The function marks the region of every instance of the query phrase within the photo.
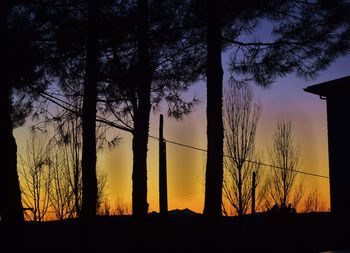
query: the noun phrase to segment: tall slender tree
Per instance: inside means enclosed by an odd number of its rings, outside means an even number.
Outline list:
[[[221,13],[222,9],[221,1],[207,0],[206,3],[207,40],[207,114],[207,149],[208,149],[206,169],[204,215],[215,217],[221,216],[221,202],[223,175],[223,131],[222,106],[223,68],[222,70],[221,51],[222,46],[221,43],[222,36],[221,32]]]
[[[24,154],[19,156],[19,161],[21,165],[21,171],[20,169],[21,179],[22,201],[27,208],[31,208],[31,210],[26,212],[26,218],[35,221],[44,221],[50,205],[50,194],[51,192],[53,175],[51,167],[50,155],[52,151],[51,150],[50,142],[46,140],[46,136],[38,136],[38,134],[33,131],[30,135],[25,147]]]
[[[17,171],[17,147],[15,139],[13,135],[13,125],[10,114],[11,109],[10,90],[10,85],[6,83],[1,85],[0,98],[0,116],[2,119],[2,123],[0,129],[0,140],[6,148],[0,153],[0,160],[3,161],[2,169],[2,173],[0,185],[1,198],[0,201],[0,210],[1,220],[11,222],[23,221],[23,216],[20,190]],[[4,67],[2,63],[0,67]]]
[[[168,104],[168,114],[178,119],[190,112],[197,99],[186,101],[180,95],[199,77],[203,70],[203,51],[200,46],[198,37],[192,37],[185,27],[186,7],[184,1],[162,1],[154,0],[147,3],[148,7],[139,9],[136,4],[138,20],[133,24],[134,5],[128,4],[125,13],[118,13],[119,20],[118,24],[126,24],[127,28],[119,30],[119,38],[125,38],[125,41],[108,45],[105,54],[114,56],[104,62],[104,68],[109,84],[103,91],[105,95],[105,100],[109,101],[106,105],[106,109],[112,112],[126,127],[133,126],[133,215],[144,215],[147,211],[147,152],[149,116],[152,107],[155,108],[164,102]],[[139,4],[144,6],[146,3],[136,2]],[[136,41],[129,38],[136,37]]]
[[[1,219],[5,221],[19,221],[23,220],[22,206],[21,201],[20,190],[17,172],[17,146],[12,132],[13,130],[13,124],[10,113],[11,111],[11,82],[4,73],[8,73],[9,66],[12,73],[14,70],[12,64],[11,56],[8,51],[10,46],[10,42],[8,37],[10,32],[8,26],[8,21],[7,19],[9,8],[8,4],[2,2],[0,7],[1,11],[1,17],[0,24],[1,34],[5,35],[1,49],[3,57],[1,57],[1,70],[3,74],[1,76],[6,80],[2,80],[0,95],[0,116],[3,120],[0,131],[0,139],[7,147],[0,155],[0,159],[5,162],[2,168],[2,173],[0,187],[1,200],[0,201],[0,211]]]
[[[287,208],[289,204],[295,208],[300,199],[298,190],[301,188],[296,185],[302,183],[297,181],[297,174],[295,171],[298,165],[300,156],[300,148],[294,143],[293,138],[292,126],[291,121],[281,120],[276,124],[273,136],[273,143],[270,155],[272,164],[277,167],[272,170],[271,185],[269,189],[269,194],[274,204],[278,205],[281,208]]]
[[[148,37],[148,22],[149,24],[148,4],[148,0],[137,0],[137,52],[138,58],[137,67],[136,94],[139,99],[138,104],[134,104],[134,125],[132,145],[134,155],[133,158],[133,168],[132,177],[133,181],[132,200],[132,205],[133,215],[138,216],[142,216],[146,215],[148,211],[147,194],[147,153],[149,124],[149,120],[151,105],[150,97],[151,93],[152,71],[150,64]]]
[[[86,69],[85,76],[82,115],[82,178],[83,190],[81,215],[83,219],[91,219],[96,215],[97,201],[97,192],[96,159],[96,118],[97,90],[99,57],[98,40],[99,9],[100,7],[98,0],[90,0],[88,3],[87,37]]]
[[[325,69],[336,58],[350,51],[350,4],[347,0],[325,1],[279,1],[267,1],[255,0],[235,2],[222,0],[213,2],[209,0],[206,3],[207,13],[206,17],[207,21],[207,113],[208,156],[207,160],[204,214],[211,216],[219,216],[221,212],[221,191],[223,174],[222,163],[222,150],[223,146],[222,123],[221,117],[222,113],[222,73],[220,54],[221,50],[229,52],[231,78],[237,82],[253,81],[260,86],[268,87],[278,77],[283,77],[287,74],[295,71],[297,75],[306,78],[313,78],[320,71]],[[260,27],[265,27],[265,39],[260,39],[258,35]]]
[[[249,209],[252,197],[252,188],[257,186],[259,180],[256,181],[255,186],[252,185],[252,176],[254,169],[258,175],[258,179],[260,178],[260,171],[258,171],[259,166],[250,162],[250,160],[258,160],[255,148],[255,140],[258,121],[261,114],[262,108],[262,104],[254,99],[253,91],[251,86],[247,85],[240,87],[234,85],[228,89],[225,95],[224,117],[225,129],[225,152],[231,156],[224,159],[225,171],[226,170],[223,190],[225,197],[229,202],[236,214],[241,215],[245,214]]]
[[[4,163],[1,167],[2,171],[2,175],[0,178],[0,212],[1,220],[5,222],[18,222],[23,221],[23,213],[21,199],[21,195],[17,171],[17,147],[13,132],[14,128],[21,125],[25,122],[25,118],[30,114],[32,107],[32,103],[36,96],[29,89],[29,87],[34,87],[38,89],[44,89],[47,83],[43,81],[43,73],[42,68],[43,56],[40,48],[35,42],[42,38],[45,34],[42,27],[43,23],[38,21],[37,17],[30,6],[25,3],[14,1],[1,1],[0,6],[0,32],[2,36],[0,51],[2,56],[0,60],[1,77],[0,92],[0,117],[3,121],[0,125],[0,140],[6,148],[0,153],[0,160]]]

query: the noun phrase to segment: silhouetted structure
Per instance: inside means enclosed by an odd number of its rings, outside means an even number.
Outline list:
[[[167,214],[168,210],[167,186],[167,174],[166,153],[166,142],[164,141],[163,134],[163,116],[161,113],[160,117],[159,136],[159,204],[160,214],[165,215]]]
[[[255,200],[256,184],[256,173],[257,172],[253,171],[252,176],[252,199],[251,210],[251,214],[255,214]]]
[[[327,103],[328,144],[329,156],[330,191],[331,201],[331,212],[335,214],[338,217],[347,217],[350,213],[350,164],[349,155],[350,131],[348,122],[349,106],[348,102],[350,93],[350,76],[345,77],[322,83],[307,87],[304,91],[319,95],[322,99],[326,99]]]

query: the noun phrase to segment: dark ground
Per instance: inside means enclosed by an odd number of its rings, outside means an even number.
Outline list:
[[[171,214],[167,219],[163,219],[157,215],[151,215],[142,221],[138,221],[129,216],[99,217],[92,223],[83,224],[76,220],[71,220],[37,223],[27,222],[18,227],[8,226],[0,223],[1,243],[0,252],[122,252],[270,252],[317,252],[350,249],[350,234],[349,223],[338,222],[328,213],[294,214],[259,214],[254,216],[246,216],[242,218],[234,217],[224,217],[217,223],[207,223],[203,216],[180,212]]]

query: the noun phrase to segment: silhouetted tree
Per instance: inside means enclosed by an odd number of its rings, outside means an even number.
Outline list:
[[[277,205],[281,208],[287,208],[290,204],[296,209],[301,197],[302,186],[296,184],[301,184],[301,182],[297,182],[297,174],[296,170],[298,165],[300,155],[300,151],[299,147],[295,145],[293,141],[292,126],[291,121],[283,120],[278,121],[274,131],[272,148],[270,154],[272,165],[276,166],[272,171],[269,193],[269,197],[272,199],[273,203]]]
[[[181,92],[186,91],[190,85],[198,78],[203,69],[203,52],[200,48],[199,39],[191,36],[184,26],[186,11],[185,1],[149,1],[146,9],[142,7],[140,11],[136,4],[137,19],[133,24],[133,16],[135,9],[132,4],[126,5],[126,13],[119,13],[121,21],[117,23],[128,27],[118,31],[118,39],[126,37],[125,41],[109,45],[106,53],[111,60],[104,61],[104,72],[110,81],[110,85],[104,90],[106,104],[105,106],[126,128],[133,129],[133,214],[141,216],[147,213],[147,151],[149,118],[151,107],[156,108],[164,101],[168,106],[168,114],[178,119],[190,112],[196,103],[196,99],[185,101],[181,96]],[[142,212],[136,211],[135,207],[139,210],[142,206]],[[137,4],[147,5],[145,3],[137,2]],[[129,38],[136,37],[136,41]],[[114,52],[111,58],[110,51]]]
[[[52,185],[52,175],[50,155],[51,151],[51,144],[46,139],[44,134],[40,138],[36,132],[32,132],[26,143],[24,154],[20,155],[20,159],[21,168],[20,172],[21,176],[22,200],[26,208],[31,208],[30,212],[26,212],[28,220],[36,221],[44,221],[45,215],[46,215],[50,205],[50,197]],[[31,212],[31,215],[27,214]]]
[[[82,198],[81,169],[81,135],[76,136],[75,133],[81,133],[81,125],[74,129],[69,129],[68,123],[75,124],[70,120],[64,125],[61,133],[54,133],[54,137],[47,141],[46,139],[47,133],[39,132],[45,137],[40,137],[36,129],[32,133],[20,158],[21,171],[22,200],[26,208],[32,208],[26,212],[28,220],[41,221],[46,220],[48,212],[55,213],[56,219],[63,219],[79,217],[79,211],[81,207]],[[97,200],[97,207],[99,213],[103,204],[106,200],[107,184],[107,174],[101,171],[97,171],[97,185],[98,189]],[[75,165],[79,166],[76,169]]]
[[[85,203],[90,206],[96,199],[98,192],[94,191],[99,187],[95,184],[96,172],[96,152],[100,145],[104,144],[105,136],[95,136],[101,126],[96,125],[96,118],[100,117],[97,113],[103,113],[103,110],[96,111],[102,107],[97,103],[99,87],[105,80],[100,71],[100,65],[105,59],[101,52],[103,45],[101,41],[111,39],[102,36],[106,31],[102,25],[108,21],[117,4],[113,1],[93,1],[92,5],[86,1],[76,0],[72,1],[54,1],[44,4],[44,8],[49,9],[50,22],[49,27],[52,32],[47,42],[53,49],[49,56],[48,67],[49,73],[54,81],[49,90],[44,93],[39,93],[42,97],[53,104],[61,107],[56,115],[45,108],[38,112],[39,116],[45,114],[45,123],[51,123],[59,135],[57,140],[62,149],[66,152],[67,158],[64,162],[65,183],[71,184],[75,201],[75,215],[80,216],[82,205],[82,180],[86,186]],[[109,145],[114,145],[120,138],[113,138]],[[86,169],[85,173],[81,173],[84,165]],[[95,139],[102,141],[96,144]],[[100,121],[111,122],[107,120],[101,119]],[[86,128],[83,132],[81,127]],[[87,214],[90,218],[92,213]],[[36,5],[41,5],[38,1]]]
[[[62,89],[64,95],[70,94],[70,99],[83,96],[83,108],[77,108],[76,113],[82,117],[83,133],[82,158],[82,176],[85,187],[82,206],[85,218],[90,218],[95,215],[96,211],[97,186],[96,177],[96,143],[95,139],[96,117],[96,106],[98,74],[98,31],[99,1],[92,1],[68,0],[66,1],[35,1],[31,2],[37,12],[42,14],[44,18],[50,21],[44,26],[49,32],[45,39],[38,43],[47,49],[45,66],[53,84],[49,90],[51,97],[46,98],[54,98],[60,101],[63,97],[57,91],[57,86]],[[35,89],[36,94],[43,95],[43,93]]]
[[[22,125],[32,109],[31,105],[36,96],[28,88],[33,87],[43,90],[47,84],[43,80],[43,74],[42,63],[44,58],[40,46],[35,43],[45,35],[44,23],[33,13],[32,9],[26,2],[14,1],[1,1],[0,6],[0,32],[2,37],[0,67],[1,71],[0,100],[0,117],[3,121],[0,125],[0,138],[3,144],[6,148],[0,154],[0,159],[3,163],[2,168],[2,175],[0,178],[0,213],[2,221],[11,222],[18,222],[23,220],[23,214],[19,184],[17,172],[17,146],[12,132],[15,127]]]
[[[50,153],[50,166],[52,182],[50,194],[50,206],[51,210],[55,213],[56,219],[61,220],[63,219],[76,217],[76,206],[75,204],[81,200],[80,194],[76,199],[75,193],[71,179],[70,162],[69,164],[70,155],[65,152],[64,147],[60,146],[56,146],[54,150]],[[79,193],[81,193],[81,187],[79,187]],[[77,207],[80,208],[80,205]]]
[[[97,214],[101,214],[107,202],[109,201],[106,195],[107,194],[108,186],[108,176],[106,172],[99,170],[97,173],[97,186],[98,190],[97,199]]]
[[[206,70],[207,80],[207,147],[208,151],[207,155],[205,189],[204,215],[215,217],[221,216],[222,195],[223,175],[223,131],[222,108],[222,87],[223,73],[221,59],[222,44],[221,43],[222,37],[221,14],[223,7],[221,1],[207,0],[205,14],[206,12],[207,44],[207,66]]]
[[[61,94],[59,90],[51,88],[50,92],[54,93],[58,98],[67,107],[63,108],[54,104],[48,103],[44,100],[38,106],[38,110],[34,112],[35,118],[33,128],[39,131],[53,131],[53,135],[51,140],[52,144],[52,151],[50,154],[50,168],[52,172],[52,185],[50,195],[50,199],[51,207],[55,213],[57,219],[62,219],[75,217],[79,217],[81,208],[82,198],[81,158],[82,156],[82,125],[80,113],[82,102],[82,96],[72,96]],[[50,94],[45,93],[44,98]],[[67,102],[65,104],[64,98]]]
[[[199,44],[199,36],[193,37],[186,27],[185,20],[188,1],[161,1],[155,0],[149,2],[146,17],[139,16],[150,24],[144,23],[138,19],[137,1],[124,1],[115,3],[114,1],[101,1],[98,44],[99,50],[98,94],[104,94],[97,98],[100,120],[112,126],[117,126],[114,122],[120,123],[125,126],[123,130],[131,131],[133,125],[134,140],[137,144],[133,145],[134,157],[133,169],[137,179],[133,180],[136,194],[144,216],[147,205],[147,172],[146,167],[148,134],[149,114],[152,106],[156,107],[165,99],[168,105],[168,113],[176,118],[180,118],[185,114],[189,113],[197,100],[187,102],[183,100],[180,93],[187,90],[190,84],[196,80],[203,69],[203,64],[204,51]],[[85,61],[85,36],[86,32],[83,27],[86,22],[86,3],[77,0],[53,4],[52,17],[53,42],[54,52],[50,56],[50,69],[53,76],[58,77],[58,85],[65,95],[71,97],[81,96],[82,80],[86,74],[84,69]],[[51,92],[50,98],[63,105],[57,98],[57,91]],[[147,44],[153,45],[147,49],[148,60],[144,60],[145,51],[143,47]],[[110,121],[111,116],[115,116],[115,122]],[[75,113],[82,115],[78,107]],[[149,68],[145,69],[144,62],[147,66],[149,60]],[[146,74],[150,77],[142,78]],[[143,35],[145,28],[147,33]],[[71,29],[67,31],[68,25]],[[148,84],[144,85],[147,79]]]
[[[124,200],[119,198],[119,199],[116,200],[115,205],[115,215],[125,215],[130,214],[130,210],[131,212],[129,205],[128,205],[123,201]]]
[[[349,52],[350,46],[350,24],[349,19],[350,3],[345,0],[329,1],[264,1],[256,0],[235,2],[231,1],[208,1],[206,2],[207,16],[206,14],[207,26],[207,121],[208,149],[204,213],[210,216],[219,216],[221,212],[221,190],[223,174],[222,161],[223,136],[222,131],[222,83],[221,50],[229,52],[230,62],[230,70],[233,80],[240,82],[253,81],[257,84],[267,87],[278,77],[282,77],[289,73],[296,72],[298,76],[309,78],[315,77],[318,72],[324,69],[336,58]],[[261,27],[265,28],[264,33],[268,39],[260,39],[258,35]],[[199,21],[202,16],[198,15]]]
[[[81,170],[82,162],[81,164],[82,154],[82,126],[81,117],[71,112],[66,111],[62,109],[62,114],[66,115],[59,115],[59,118],[64,121],[58,122],[57,126],[53,126],[58,129],[59,135],[58,143],[58,148],[61,148],[63,153],[64,159],[62,166],[64,170],[63,174],[64,178],[70,186],[72,190],[74,198],[74,208],[75,216],[78,217],[80,216],[81,207],[82,203],[82,181]],[[75,102],[71,98],[72,103],[75,108],[81,108],[81,99],[74,98]]]
[[[249,162],[258,160],[255,150],[255,140],[257,124],[262,111],[262,107],[261,103],[255,100],[252,88],[248,85],[244,85],[240,87],[234,85],[226,91],[224,105],[225,147],[226,153],[230,156],[224,159],[225,170],[226,169],[223,191],[225,197],[238,215],[243,215],[249,210],[252,196],[252,174],[254,170],[258,174],[255,187],[259,184],[260,173],[259,169],[259,165]]]
[[[350,24],[349,20],[350,4],[347,0],[325,1],[291,1],[267,1],[266,4],[261,5],[259,12],[265,12],[262,17],[266,20],[257,20],[257,22],[251,24],[251,31],[247,33],[248,38],[231,40],[230,38],[224,38],[233,43],[235,49],[231,51],[231,59],[230,70],[234,79],[237,80],[242,77],[241,81],[253,80],[259,85],[267,87],[279,77],[284,77],[286,74],[295,72],[298,76],[306,78],[314,78],[318,72],[328,67],[330,63],[338,57],[348,53],[350,45]],[[265,34],[269,34],[266,39],[255,36],[254,30],[259,23],[263,26]]]
[[[91,219],[96,215],[97,201],[97,196],[98,192],[97,187],[96,164],[96,115],[97,93],[99,51],[98,47],[99,13],[99,0],[90,0],[88,3],[87,38],[86,53],[86,68],[84,86],[84,92],[82,114],[82,180],[83,190],[81,215],[83,219]]]
[[[132,205],[133,215],[138,216],[146,215],[148,211],[147,194],[147,152],[149,123],[149,118],[151,106],[150,97],[151,93],[152,71],[150,63],[148,35],[149,31],[149,25],[148,0],[137,0],[137,49],[137,67],[136,72],[137,76],[136,85],[136,95],[138,98],[138,104],[135,104],[134,113],[134,124],[132,146],[134,155],[133,158],[133,168],[132,177],[133,181],[132,200]]]
[[[306,196],[306,197],[303,202],[303,212],[319,212],[326,211],[326,208],[319,191],[318,188],[313,188]]]
[[[70,104],[68,109],[57,108],[57,115],[47,111],[44,122],[48,122],[56,131],[54,141],[56,146],[51,158],[52,163],[53,185],[51,193],[51,203],[59,219],[71,217],[79,217],[82,203],[82,172],[81,168],[82,150],[82,129],[81,118],[77,113],[81,107],[81,97],[76,97],[73,99],[66,98]],[[107,188],[107,175],[97,169],[97,209],[100,209],[105,199],[105,192]],[[116,136],[110,143],[105,137],[105,127],[98,125],[96,128],[96,141],[97,151],[101,150],[107,143],[109,147],[115,146],[119,140]]]

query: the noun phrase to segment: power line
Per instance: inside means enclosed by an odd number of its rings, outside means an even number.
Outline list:
[[[70,112],[80,117],[82,116],[80,112],[79,114],[78,109],[69,103],[63,100],[53,96],[50,94],[42,92],[37,91],[40,96],[58,106],[69,112]],[[96,116],[96,122],[99,122],[110,126],[118,129],[124,131],[132,133],[133,129],[131,127],[127,126],[123,126],[113,122],[105,119],[97,115]],[[71,107],[75,108],[74,109],[71,109]]]
[[[274,168],[282,170],[286,170],[302,174],[312,176],[328,179],[330,178],[327,176],[317,174],[303,171],[286,168],[269,164],[257,161],[249,160],[250,159],[245,159],[246,162],[255,164],[267,167]],[[185,144],[169,140],[164,139],[165,142],[175,145],[188,148],[191,149],[204,152],[208,152],[208,150]],[[226,154],[224,154],[224,157],[232,158],[233,159],[238,159],[236,158]],[[159,140],[159,138],[151,135],[148,137]]]
[[[306,175],[312,176],[329,179],[329,177],[322,175],[291,169],[273,165],[257,161],[256,161],[245,159],[245,161],[251,163],[267,167],[275,168],[283,170],[287,170],[298,173]],[[67,107],[68,106],[72,106],[72,105],[68,103],[49,94],[41,92],[38,92],[39,95],[46,99],[63,108],[64,109],[74,113],[78,115],[78,116],[82,116],[80,114],[73,110]],[[132,133],[133,129],[128,127],[122,126],[110,121],[109,121],[97,116],[96,121],[109,125],[123,131],[130,132]],[[175,145],[203,152],[209,152],[205,149],[204,149],[189,145],[173,141],[167,140],[164,139],[165,142]],[[151,135],[148,135],[149,137],[154,139],[159,140],[159,138]],[[228,157],[233,159],[237,159],[237,158],[224,154],[224,157]],[[63,103],[67,105],[67,106],[60,104]],[[55,101],[58,100],[59,102]]]

